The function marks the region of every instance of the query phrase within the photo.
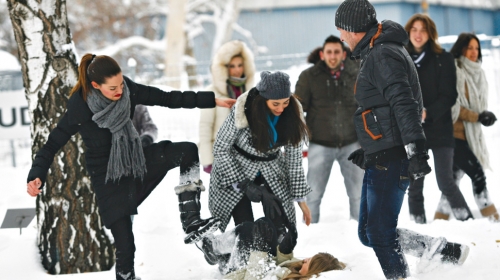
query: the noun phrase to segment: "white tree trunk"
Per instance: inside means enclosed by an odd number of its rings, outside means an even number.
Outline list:
[[[169,0],[168,5],[169,8],[167,24],[167,46],[165,66],[165,75],[167,78],[168,85],[175,88],[180,88],[181,84],[181,76],[184,71],[184,63],[183,58],[186,48],[186,36],[185,32],[186,12],[186,8],[187,0]]]
[[[38,233],[38,244],[43,266],[51,274],[80,273],[94,271],[108,270],[114,265],[113,248],[109,239],[103,229],[96,202],[85,168],[84,148],[81,138],[78,133],[57,153],[49,171],[45,187],[36,200]],[[32,121],[31,130],[33,144],[32,149],[33,157],[46,142],[51,131],[65,112],[70,90],[76,82],[78,74],[76,56],[68,25],[65,0],[8,0],[8,7],[19,51],[26,96]]]
[[[233,25],[237,20],[239,16],[240,11],[240,7],[239,0],[226,0],[222,9],[219,13],[218,18],[214,23],[216,28],[216,32],[214,38],[212,48],[212,56],[213,58],[221,45],[231,40],[233,31]],[[215,13],[213,17],[218,17]]]

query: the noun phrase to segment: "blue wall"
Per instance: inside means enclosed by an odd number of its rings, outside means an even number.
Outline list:
[[[332,34],[339,35],[334,23],[335,19],[335,12],[339,6],[321,6],[301,8],[284,8],[241,11],[238,24],[252,33],[254,39],[259,46],[265,46],[269,52],[258,55],[256,62],[258,70],[273,69],[282,69],[305,61],[304,54],[299,58],[276,58],[276,56],[287,54],[309,53],[314,48],[321,45],[326,37]],[[474,32],[478,34],[500,35],[500,11],[483,10],[437,5],[430,5],[429,14],[437,25],[439,36],[450,35],[457,35],[463,32]],[[409,18],[415,13],[421,12],[420,4],[408,3],[385,3],[375,5],[378,20],[389,19],[404,25]],[[212,25],[205,25],[206,34],[195,38],[195,56],[200,64],[198,68],[198,74],[207,73],[211,58],[211,47],[214,30]],[[235,32],[232,38],[242,40],[248,43],[244,37]]]

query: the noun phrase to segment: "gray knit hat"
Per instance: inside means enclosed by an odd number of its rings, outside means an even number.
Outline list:
[[[376,17],[376,13],[375,9],[369,1],[365,0],[346,0],[339,6],[336,12],[335,19],[335,26],[344,30],[348,32],[366,32],[374,25],[378,23]]]
[[[268,71],[262,71],[260,77],[261,75],[261,80],[256,86],[257,90],[259,90],[261,96],[269,100],[270,99],[276,100],[277,99],[282,99],[287,98],[291,96],[289,75],[285,73],[279,71],[272,73]]]

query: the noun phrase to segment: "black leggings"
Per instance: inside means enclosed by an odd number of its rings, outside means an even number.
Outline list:
[[[242,224],[244,222],[253,222],[254,220],[253,212],[251,202],[245,194],[242,199],[238,202],[231,213],[234,220],[235,226]],[[286,220],[287,219],[282,205],[280,205],[281,210],[282,214],[281,216],[277,216],[273,219],[270,219],[278,231],[278,235],[282,235],[285,230]],[[273,194],[272,190],[265,180],[263,176],[258,176],[254,181],[255,184],[260,185],[264,185],[269,192]]]
[[[140,179],[136,180],[136,195],[137,205],[139,205],[146,199],[165,176],[169,170],[179,167],[181,176],[194,172],[193,168],[199,168],[199,160],[197,147],[194,143],[186,142],[173,143],[168,141],[164,141],[149,146],[144,149],[144,154],[146,159],[147,173],[142,182]],[[134,265],[134,258],[135,248],[131,217],[127,215],[122,217],[114,222],[109,228],[115,240],[116,270],[116,280],[129,280],[135,278]]]
[[[468,175],[472,182],[473,190],[474,194],[477,195],[483,192],[486,188],[486,178],[482,167],[479,161],[470,148],[467,141],[459,139],[455,139],[456,144],[453,162],[454,164],[454,171],[462,170]]]

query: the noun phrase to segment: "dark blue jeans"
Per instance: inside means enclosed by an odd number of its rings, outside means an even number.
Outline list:
[[[408,266],[399,242],[396,229],[401,208],[405,193],[409,185],[408,170],[408,159],[390,161],[366,167],[363,181],[360,206],[360,212],[358,230],[358,236],[363,245],[373,248],[384,273],[387,279],[407,278],[409,274]]]

